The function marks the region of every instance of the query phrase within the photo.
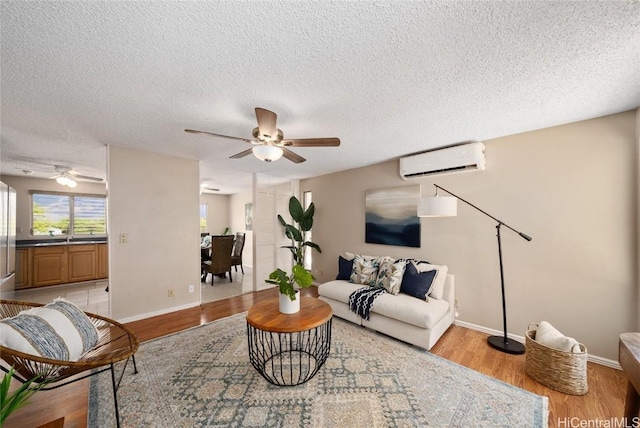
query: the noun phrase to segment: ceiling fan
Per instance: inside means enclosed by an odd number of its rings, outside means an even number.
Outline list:
[[[305,161],[306,159],[299,155],[288,149],[288,147],[335,147],[340,145],[340,138],[334,138],[285,139],[282,131],[276,127],[277,114],[273,112],[256,106],[255,111],[258,126],[252,132],[254,139],[249,139],[190,129],[185,129],[185,132],[197,134],[202,134],[242,141],[253,145],[253,147],[236,154],[229,158],[234,159],[241,158],[253,153],[256,158],[266,162],[271,162],[279,159],[283,156],[287,159],[295,163],[300,163]]]
[[[54,175],[48,178],[54,179],[60,184],[68,186],[73,188],[77,186],[77,182],[76,179],[81,179],[99,182],[103,182],[102,178],[83,175],[79,172],[74,170],[68,166],[58,165],[54,165],[55,170],[57,174]]]

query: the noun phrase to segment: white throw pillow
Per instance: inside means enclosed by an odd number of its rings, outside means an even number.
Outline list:
[[[448,270],[448,267],[445,265],[434,265],[426,263],[417,263],[419,264],[414,264],[418,272],[425,272],[433,270],[437,271],[435,278],[434,276],[433,284],[429,293],[429,296],[435,299],[442,300],[444,296],[444,287]]]
[[[551,348],[566,352],[583,353],[576,339],[564,335],[549,323],[545,321],[541,321],[536,332],[535,339],[538,343],[542,344]]]
[[[47,305],[26,310],[13,317],[5,319],[0,322],[0,345],[28,354],[57,360],[70,361],[77,361],[98,342],[99,335],[98,330],[86,314],[75,305],[59,297],[54,302]]]

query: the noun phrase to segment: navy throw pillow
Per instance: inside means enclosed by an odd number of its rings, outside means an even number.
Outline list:
[[[341,256],[339,256],[338,265],[338,274],[335,280],[349,280],[352,272],[353,266],[353,260],[347,260]]]
[[[426,297],[431,289],[437,270],[433,270],[425,272],[418,272],[413,263],[407,263],[401,286],[400,292],[426,301]]]

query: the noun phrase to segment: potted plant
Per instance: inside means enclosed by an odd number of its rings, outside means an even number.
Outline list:
[[[46,386],[47,382],[35,383],[40,379],[40,375],[35,377],[22,384],[19,388],[9,393],[11,379],[14,373],[14,369],[12,366],[7,373],[6,372],[0,384],[0,426],[3,426],[5,421],[11,414],[27,404],[28,404],[28,399],[36,392],[45,386]]]
[[[293,220],[293,224],[288,224],[281,215],[277,215],[280,223],[284,228],[286,237],[292,240],[292,245],[284,246],[281,248],[287,248],[291,251],[295,265],[293,267],[290,275],[281,269],[277,269],[270,274],[266,282],[271,284],[278,285],[280,294],[280,310],[284,313],[293,313],[299,311],[299,301],[296,297],[299,293],[297,288],[307,288],[311,286],[315,277],[308,271],[304,267],[304,251],[305,247],[310,247],[321,253],[320,247],[315,243],[304,239],[304,233],[310,231],[313,225],[313,219],[315,208],[313,203],[304,211],[299,200],[293,195],[289,201],[289,212]]]

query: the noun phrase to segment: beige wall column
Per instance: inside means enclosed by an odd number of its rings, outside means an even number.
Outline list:
[[[200,263],[199,232],[199,170],[198,161],[111,146],[108,149],[108,197],[109,267],[111,314],[114,319],[128,321],[199,305]],[[189,285],[194,285],[194,292],[189,293]]]

